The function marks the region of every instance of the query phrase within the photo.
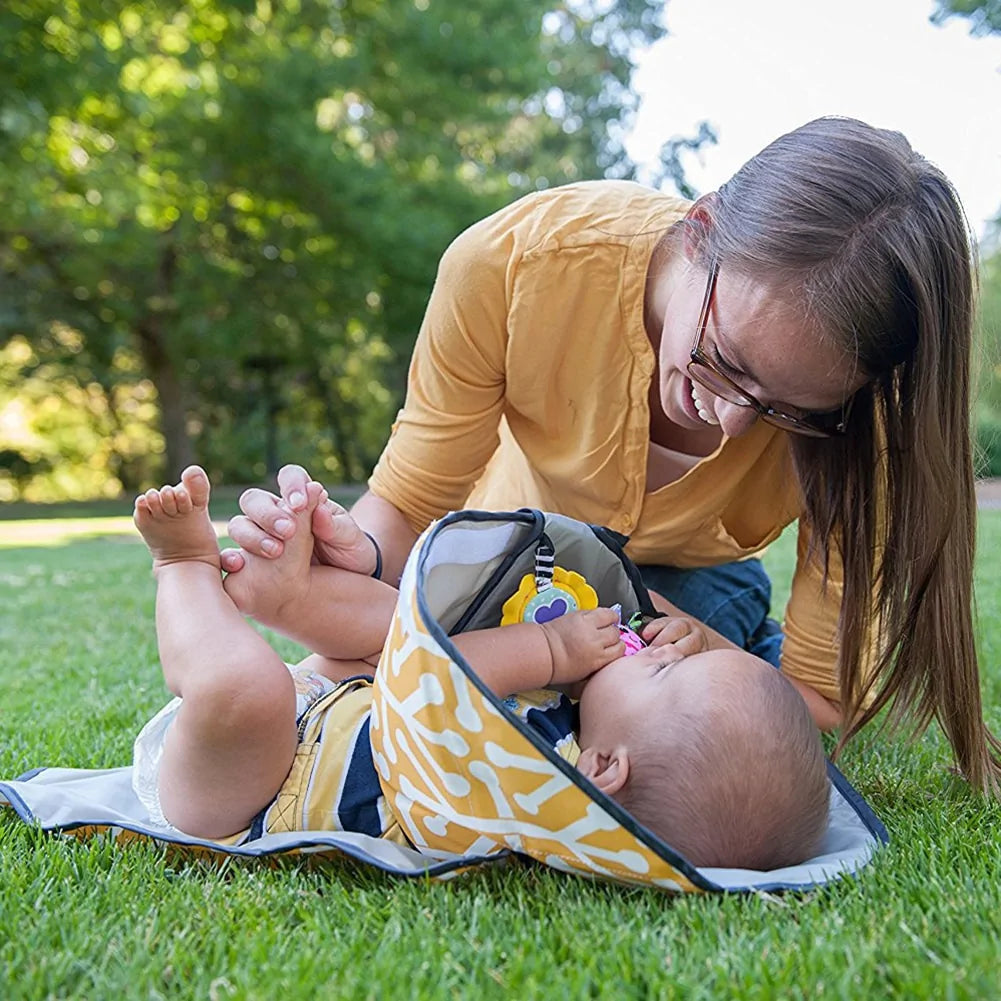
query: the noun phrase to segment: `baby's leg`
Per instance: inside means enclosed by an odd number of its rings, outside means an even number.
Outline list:
[[[159,793],[164,814],[174,825],[194,836],[210,838],[230,835],[247,826],[254,815],[274,797],[290,769],[297,745],[294,683],[282,660],[244,618],[222,588],[217,540],[208,515],[209,481],[200,467],[187,468],[178,486],[149,491],[136,499],[134,519],[153,556],[153,570],[157,581],[156,624],[160,657],[167,688],[184,699],[166,737],[159,779]]]
[[[311,565],[313,542],[311,534],[297,531],[279,558],[267,559],[244,552],[244,567],[238,573],[227,576],[223,584],[225,591],[243,613],[327,658],[343,661],[368,661],[369,669],[375,666],[386,638],[398,595],[396,589],[381,581],[340,568]],[[310,516],[320,498],[319,484],[309,484],[307,509],[294,517]]]

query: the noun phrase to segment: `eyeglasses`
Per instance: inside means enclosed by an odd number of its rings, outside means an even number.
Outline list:
[[[714,257],[710,264],[708,281],[699,317],[696,335],[687,369],[691,378],[717,396],[735,405],[752,408],[767,423],[797,434],[821,438],[845,434],[853,397],[837,410],[826,412],[804,412],[796,415],[765,405],[726,375],[705,353],[702,348],[715,291],[719,270],[719,259]]]

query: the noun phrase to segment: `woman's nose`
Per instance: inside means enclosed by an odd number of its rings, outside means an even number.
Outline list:
[[[717,397],[714,411],[721,428],[728,437],[738,437],[750,430],[758,418],[758,414],[753,407],[743,406],[732,403],[722,398]]]

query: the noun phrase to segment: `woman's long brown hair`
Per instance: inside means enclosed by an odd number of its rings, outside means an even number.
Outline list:
[[[845,722],[839,748],[888,705],[891,728],[905,724],[917,734],[936,718],[952,746],[960,770],[974,787],[997,794],[1001,788],[1001,745],[984,725],[973,626],[973,574],[976,516],[970,424],[970,373],[975,305],[975,265],[969,229],[956,193],[941,172],[913,151],[904,136],[847,119],[820,119],[781,137],[752,159],[705,204],[710,221],[701,234],[704,254],[717,253],[722,266],[761,282],[799,313],[807,329],[843,349],[870,381],[855,395],[846,436],[823,440],[789,436],[816,559],[828,570],[832,555],[839,555],[844,574],[838,666]]]

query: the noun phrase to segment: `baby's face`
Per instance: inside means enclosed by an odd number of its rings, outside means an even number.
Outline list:
[[[626,740],[639,724],[667,716],[681,708],[694,712],[726,696],[731,689],[726,683],[727,676],[739,671],[774,670],[756,657],[739,650],[714,650],[679,658],[673,646],[649,647],[633,655],[617,659],[593,675],[587,682],[580,696],[580,734],[582,747],[595,742],[616,742]]]

